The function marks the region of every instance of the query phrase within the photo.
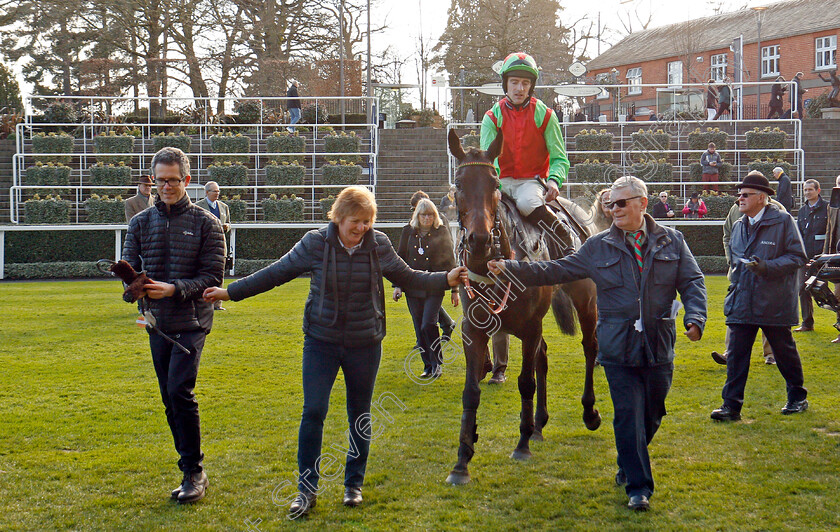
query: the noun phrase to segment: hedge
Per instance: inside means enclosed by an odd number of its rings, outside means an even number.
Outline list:
[[[238,102],[234,108],[234,110],[238,115],[236,121],[239,124],[260,124],[262,113],[262,108],[260,102],[256,101],[252,101],[248,101]]]
[[[287,132],[276,132],[266,138],[266,151],[270,153],[278,153],[282,154],[295,153],[301,153],[305,152],[305,138],[297,134],[291,134]],[[296,162],[302,164],[305,162],[305,156],[301,155],[273,155],[272,158],[279,161]]]
[[[286,196],[279,198],[273,193],[270,197],[262,201],[264,220],[269,221],[303,221],[304,217],[304,200],[294,195]]]
[[[613,135],[605,130],[598,132],[593,129],[589,131],[584,129],[575,136],[575,151],[611,151],[612,147]]]
[[[120,153],[133,154],[133,150],[135,137],[131,135],[116,135],[113,130],[108,134],[102,134],[94,137],[94,153]],[[116,164],[121,162],[127,165],[131,164],[133,155],[119,156],[113,156],[101,155],[96,157],[98,162],[108,164]]]
[[[784,149],[786,136],[785,132],[777,127],[771,130],[769,126],[761,130],[757,127],[746,133],[746,143],[748,149],[763,149],[767,150],[780,149]],[[768,151],[750,154],[759,158],[767,158],[772,159],[784,157],[784,152]]]
[[[470,147],[474,147],[480,150],[480,135],[474,132],[471,132],[461,137],[461,141],[462,145],[465,150]]]
[[[729,268],[725,256],[694,256],[701,270],[705,274],[727,274]]]
[[[241,164],[232,164],[226,161],[225,163],[212,165],[207,168],[210,180],[217,182],[220,187],[245,187],[248,183],[248,168]],[[242,193],[243,191],[236,189],[228,189],[226,192],[233,194]]]
[[[117,165],[97,163],[96,165],[90,167],[90,185],[115,186],[131,186],[131,167],[121,163]]]
[[[632,143],[634,151],[666,151],[670,149],[671,135],[665,132],[661,129],[654,131],[640,129],[639,131],[631,134]]]
[[[354,134],[347,134],[343,133],[335,135],[328,135],[324,137],[324,151],[328,153],[356,153],[360,152],[361,139]],[[361,156],[341,155],[338,157],[347,161],[356,163],[361,162]]]
[[[694,256],[724,256],[722,240],[722,226],[675,226],[674,228],[684,234],[686,242]],[[683,206],[679,205],[679,211],[681,211]]]
[[[32,151],[35,156],[35,162],[48,163],[50,162],[67,164],[72,160],[72,156],[68,155],[46,156],[39,156],[36,154],[49,153],[63,153],[72,154],[74,145],[74,139],[71,135],[50,133],[48,135],[43,133],[38,133],[32,137]]]
[[[702,165],[698,162],[689,163],[689,176],[691,181],[700,181],[702,178]],[[719,180],[724,181],[728,180],[732,174],[732,165],[727,162],[722,162],[719,168]]]
[[[173,133],[166,134],[162,133],[161,134],[152,136],[153,146],[154,151],[156,152],[165,147],[172,147],[177,148],[186,153],[190,153],[192,140],[190,136],[184,135],[176,135]]]
[[[46,123],[56,123],[73,124],[78,122],[78,114],[75,108],[72,104],[63,102],[57,102],[49,105],[44,112],[44,119]]]
[[[327,185],[348,186],[357,184],[361,178],[362,172],[362,167],[354,164],[327,164],[322,167],[322,184]]]
[[[707,127],[705,131],[702,131],[698,128],[688,134],[688,139],[689,149],[694,150],[700,150],[704,151],[708,149],[708,143],[714,142],[717,150],[725,150],[727,145],[729,136],[728,133],[717,128],[712,129]],[[700,154],[695,155],[698,159]]]
[[[211,149],[213,153],[246,153],[250,152],[250,138],[241,134],[223,133],[210,136],[211,144]],[[249,156],[222,155],[218,155],[213,158],[215,164],[228,162],[246,164],[249,160]]]
[[[104,258],[112,259],[114,255],[114,231],[108,230],[90,231],[86,230],[74,231],[50,231],[7,232],[5,236],[6,240],[6,252],[5,259],[7,263],[26,263],[80,261],[94,261]]]
[[[231,222],[238,222],[245,221],[247,210],[247,203],[239,198],[241,197],[237,195],[232,198],[223,197],[222,201],[227,204],[230,210]]]
[[[336,199],[336,197],[332,195],[320,199],[319,202],[322,213],[322,220],[328,220],[329,211],[332,207]]]
[[[664,159],[657,161],[652,160],[644,163],[634,163],[631,168],[632,174],[637,177],[649,183],[654,182],[666,182],[673,181],[673,166]]]
[[[5,265],[5,277],[9,279],[16,279],[20,280],[29,279],[74,278],[82,278],[109,277],[109,275],[100,271],[97,267],[95,262],[39,262],[33,263],[18,264],[14,263]]]
[[[309,105],[304,105],[301,110],[301,118],[300,123],[311,124],[316,124],[316,107],[313,103]],[[323,124],[328,123],[329,115],[326,107],[320,106],[317,109],[317,124]]]
[[[118,196],[112,199],[107,196],[99,196],[94,194],[83,203],[88,214],[87,223],[116,224],[125,223],[125,202]]]
[[[588,159],[582,163],[573,164],[577,181],[589,181],[607,183],[611,183],[617,179],[620,175],[619,168],[615,165],[605,162],[590,162]]]
[[[788,176],[792,178],[794,177],[791,164],[785,161],[776,159],[777,160],[764,159],[766,160],[754,160],[748,163],[749,170],[757,170],[770,180],[774,180],[773,172],[773,168],[777,167],[781,167]]]
[[[70,202],[59,197],[54,197],[49,196],[45,199],[41,199],[37,194],[32,199],[28,200],[24,203],[25,211],[25,224],[48,224],[53,225],[70,223],[70,212],[69,210]]]
[[[297,164],[270,164],[265,167],[266,176],[265,185],[277,186],[292,185],[303,185],[305,174],[305,168]],[[303,188],[288,188],[282,190],[281,194],[303,194]]]
[[[69,179],[71,172],[71,168],[64,165],[56,165],[49,163],[45,165],[39,163],[34,166],[28,167],[25,172],[25,185],[41,186],[62,185],[69,185]]]

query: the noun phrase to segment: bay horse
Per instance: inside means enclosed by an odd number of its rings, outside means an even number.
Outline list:
[[[600,414],[594,407],[593,373],[597,351],[595,328],[597,320],[596,286],[588,279],[553,287],[525,287],[513,278],[491,277],[486,264],[492,258],[513,258],[517,260],[547,260],[560,257],[560,248],[550,242],[552,238],[539,239],[539,228],[526,227],[515,205],[504,207],[493,161],[501,154],[503,139],[501,131],[486,152],[473,148],[465,153],[457,134],[451,129],[448,140],[449,149],[458,164],[455,174],[456,200],[462,237],[458,248],[459,262],[468,268],[470,281],[459,288],[463,308],[462,336],[466,362],[466,378],[462,398],[463,409],[459,439],[458,460],[447,479],[450,484],[459,485],[471,482],[468,465],[475,452],[474,445],[477,440],[477,411],[480,400],[480,381],[486,373],[485,360],[489,360],[488,341],[496,331],[514,335],[522,341],[522,368],[518,380],[521,403],[520,438],[511,458],[526,461],[531,455],[529,440],[543,440],[542,431],[549,418],[546,401],[547,347],[542,335],[542,321],[550,306],[561,331],[568,335],[576,334],[575,311],[583,334],[583,347],[586,363],[585,383],[582,399],[584,423],[591,431],[600,427]],[[574,220],[582,229],[581,241],[595,232],[585,213]],[[572,202],[563,200],[566,212],[581,212]],[[535,392],[537,396],[536,413],[533,401]]]

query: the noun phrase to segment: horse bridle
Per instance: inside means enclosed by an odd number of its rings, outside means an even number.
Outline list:
[[[512,283],[508,281],[504,296],[499,304],[472,288],[470,281],[470,277],[490,285],[495,285],[495,281],[491,278],[479,275],[467,269],[468,277],[464,283],[466,292],[469,298],[473,300],[477,296],[486,303],[491,314],[498,314],[505,310],[510,293]],[[490,247],[492,251],[491,259],[505,259],[501,252],[501,224],[498,205],[494,214],[494,223],[491,232],[491,240]],[[458,215],[458,223],[460,235],[459,246],[461,251],[458,255],[462,266],[466,267],[467,263],[468,249],[466,232],[462,222],[461,215],[456,202],[456,211]],[[492,168],[495,174],[496,167],[491,163],[477,161],[458,164],[456,171],[465,166],[487,166]]]

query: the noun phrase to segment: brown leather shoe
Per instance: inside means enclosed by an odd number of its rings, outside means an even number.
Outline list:
[[[716,351],[711,352],[711,356],[715,362],[721,365],[726,365],[727,363],[727,358],[728,354],[727,353],[721,354]]]
[[[361,490],[361,488],[357,487],[346,487],[344,492],[343,505],[351,507],[355,507],[361,504],[363,501]]]
[[[488,380],[488,384],[501,384],[505,382],[506,381],[506,377],[504,372],[499,371],[494,373],[492,377]]]
[[[295,518],[302,515],[308,514],[317,504],[317,496],[315,493],[307,492],[299,492],[291,504],[289,511],[290,518]]]
[[[803,325],[792,330],[795,332],[810,332],[814,330],[814,328],[812,327],[807,327]]]
[[[204,497],[209,483],[206,473],[202,470],[196,472],[186,473],[184,479],[181,489],[178,495],[178,503],[181,504],[196,502]]]

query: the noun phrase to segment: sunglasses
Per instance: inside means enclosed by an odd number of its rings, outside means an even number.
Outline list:
[[[736,196],[739,198],[743,198],[745,199],[758,194],[760,193],[740,193]]]
[[[616,207],[621,208],[626,208],[628,200],[637,199],[644,196],[635,196],[630,198],[615,200],[617,201],[611,201],[606,203],[605,205],[610,211]]]

